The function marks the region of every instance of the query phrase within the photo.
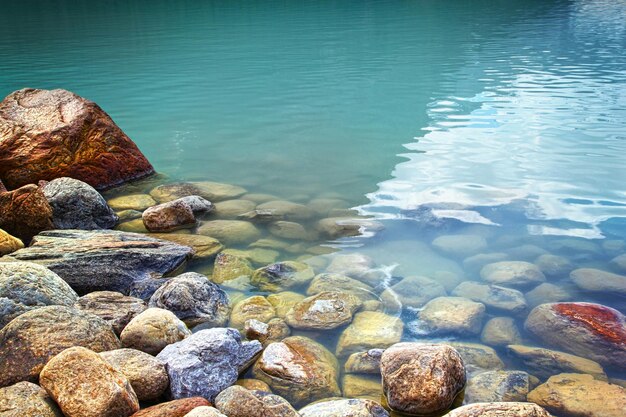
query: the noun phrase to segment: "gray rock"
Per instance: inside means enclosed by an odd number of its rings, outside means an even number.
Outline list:
[[[493,403],[480,403],[467,405],[458,408],[445,415],[444,417],[552,417],[549,413],[541,407],[536,404],[523,402],[495,402]]]
[[[535,261],[535,263],[546,276],[551,277],[557,277],[565,275],[572,270],[572,265],[570,261],[566,258],[555,255],[545,254],[538,257]]]
[[[493,348],[482,344],[461,342],[451,342],[450,345],[454,347],[461,356],[465,365],[468,374],[472,375],[491,370],[497,370],[504,369],[504,363]]]
[[[227,387],[234,384],[240,374],[252,361],[262,349],[259,341],[242,342],[240,333],[236,329],[224,328],[216,328],[200,331],[182,341],[168,346],[156,357],[165,363],[170,380],[169,394],[173,398],[183,398],[195,396],[200,396],[214,402],[216,396]]]
[[[468,235],[463,234],[459,235],[442,235],[433,240],[432,244],[435,248],[452,256],[467,257],[467,256],[477,254],[487,248],[487,243],[484,237],[477,235]]]
[[[188,196],[182,197],[178,200],[182,201],[188,204],[192,210],[194,214],[204,213],[208,213],[214,210],[215,206],[211,202],[200,196],[195,195]]]
[[[117,335],[119,336],[124,328],[134,317],[142,312],[147,308],[146,303],[142,300],[137,298],[126,296],[118,292],[102,291],[90,293],[78,299],[74,307],[80,310],[99,316],[110,324]]]
[[[433,299],[439,297],[443,297],[447,295],[445,288],[439,283],[427,277],[415,276],[410,276],[404,278],[400,281],[382,292],[380,298],[390,311],[399,311],[404,307],[420,308]]]
[[[527,310],[527,303],[523,293],[517,290],[495,285],[488,285],[470,281],[465,281],[459,285],[452,291],[452,295],[460,297],[464,297],[484,304],[488,310],[492,310],[497,313],[502,312],[518,315],[524,314]]]
[[[64,417],[56,404],[43,388],[33,383],[27,382],[20,382],[10,386],[0,389],[0,416],[5,417]]]
[[[86,183],[72,178],[62,177],[49,182],[41,189],[53,210],[53,222],[56,229],[77,229],[88,230],[113,228],[117,223],[119,219],[115,213],[108,205],[102,196],[92,187]]]
[[[301,417],[388,417],[389,413],[379,404],[371,400],[365,399],[339,399],[319,402],[306,406],[299,411]]]
[[[620,275],[597,269],[589,268],[582,268],[574,270],[570,274],[570,279],[582,290],[592,292],[602,292],[610,294],[622,295],[622,296],[626,295],[626,276]]]
[[[465,389],[464,399],[464,403],[489,402],[524,402],[531,388],[530,380],[528,373],[521,371],[488,371],[476,375],[470,378]]]
[[[172,278],[150,278],[137,281],[132,283],[129,290],[129,296],[141,299],[147,303],[150,299],[156,290],[169,281]]]
[[[47,267],[64,279],[79,295],[95,291],[118,291],[128,295],[132,283],[145,279],[154,279],[171,272],[182,266],[193,254],[192,248],[153,238],[140,234],[107,230],[93,231],[67,230],[56,230],[41,233],[34,238],[31,246],[17,251],[7,256],[8,259],[34,262]]]
[[[298,413],[286,400],[279,396],[266,392],[255,390],[250,390],[238,385],[234,385],[223,390],[215,399],[215,405],[218,410],[229,417],[247,417],[257,415],[267,417],[301,417]]]
[[[572,301],[575,297],[575,292],[568,288],[562,285],[556,285],[548,283],[543,283],[526,293],[525,297],[530,307],[533,308],[541,304],[567,301]]]
[[[545,276],[537,266],[528,262],[518,261],[503,261],[486,265],[481,270],[480,275],[483,280],[491,284],[507,286],[527,286],[540,284],[546,280]]]
[[[286,261],[272,264],[262,268],[257,269],[253,274],[252,279],[252,284],[265,291],[277,292],[289,288],[305,284],[309,282],[315,275],[313,269],[304,263],[291,261]]]
[[[485,312],[485,307],[482,303],[478,303],[462,297],[438,297],[427,303],[419,313],[418,318],[415,322],[410,323],[409,330],[416,335],[476,335],[480,333]]]
[[[494,317],[487,322],[484,327],[481,336],[481,341],[486,344],[497,347],[506,346],[512,344],[517,344],[521,343],[522,339],[520,332],[513,318],[509,317]]]
[[[27,262],[0,263],[0,329],[13,319],[23,313],[37,308],[49,305],[58,305],[71,306],[78,298],[77,294],[55,273],[40,265]]]

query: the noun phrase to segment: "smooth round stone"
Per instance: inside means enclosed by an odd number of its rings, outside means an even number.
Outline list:
[[[309,295],[313,295],[328,291],[339,291],[348,292],[358,297],[362,301],[366,301],[375,299],[375,294],[373,288],[366,284],[358,280],[339,274],[327,273],[323,273],[315,276],[311,282],[306,292]]]
[[[196,224],[196,219],[191,206],[182,199],[176,200],[164,203],[147,208],[142,214],[142,220],[146,229],[152,232],[168,232],[184,228],[193,228]]]
[[[388,310],[395,312],[399,311],[404,307],[420,308],[433,299],[447,295],[445,288],[437,282],[427,277],[415,276],[410,276],[404,278],[400,281],[382,292],[380,298],[384,303]]]
[[[347,398],[370,398],[378,401],[383,396],[383,392],[380,380],[380,376],[368,375],[346,374],[342,377],[341,384],[343,396]]]
[[[233,200],[228,200],[219,202],[215,204],[215,210],[214,214],[220,217],[229,217],[233,218],[250,211],[255,209],[257,204],[253,201],[240,199]]]
[[[613,294],[626,295],[626,276],[616,274],[592,268],[581,268],[575,270],[570,273],[570,279],[582,290],[592,292],[597,292]]]
[[[300,417],[388,417],[389,413],[377,402],[367,399],[337,399],[318,402],[309,405],[299,410]]]
[[[193,255],[194,259],[203,260],[213,259],[216,255],[222,251],[223,245],[216,239],[207,236],[192,234],[183,234],[180,232],[176,233],[156,233],[150,234],[150,236],[159,239],[171,241],[180,245],[192,247],[194,251]]]
[[[295,305],[306,298],[302,294],[290,291],[284,291],[277,293],[268,295],[267,299],[272,305],[275,309],[276,315],[281,318],[285,318],[287,314],[293,307]]]
[[[308,240],[308,234],[305,228],[301,224],[293,222],[285,221],[278,221],[270,224],[268,229],[272,235],[276,236],[283,239],[304,240]]]
[[[253,272],[250,262],[242,257],[237,255],[222,252],[217,255],[214,264],[213,273],[210,279],[217,284],[221,284],[227,281],[234,280],[243,277],[251,277]]]
[[[573,267],[570,261],[566,258],[560,256],[548,254],[545,254],[538,257],[535,261],[535,263],[544,274],[548,277],[557,277],[564,276],[571,271]]]
[[[559,374],[549,378],[547,382],[539,386],[529,393],[528,400],[537,404],[557,415],[601,417],[623,417],[626,409],[626,389],[622,387],[594,379],[592,375],[574,374]]]
[[[385,229],[382,223],[367,218],[349,217],[330,217],[318,221],[316,228],[321,234],[331,239],[337,239],[343,237],[365,235]]]
[[[525,297],[528,303],[529,307],[533,308],[541,304],[567,301],[571,301],[576,297],[573,291],[560,285],[559,286],[548,283],[543,283],[526,293]]]
[[[168,345],[182,340],[191,335],[191,331],[187,327],[173,312],[159,308],[149,308],[131,320],[122,332],[120,338],[123,346],[127,348],[131,348],[155,355]]]
[[[519,330],[513,318],[509,317],[495,317],[486,322],[481,335],[481,341],[489,346],[501,347],[513,344],[519,344],[523,341]]]
[[[326,291],[307,298],[298,303],[286,314],[286,323],[293,328],[309,330],[328,330],[340,327],[351,322],[354,313],[361,307],[362,303],[357,297],[349,293],[333,291]]]
[[[186,417],[228,417],[218,411],[216,408],[208,406],[201,406],[195,408],[188,413],[183,416]]]
[[[336,356],[341,357],[348,356],[353,353],[360,352],[376,348],[386,348],[400,341],[403,333],[404,324],[400,318],[388,315],[380,312],[370,311],[365,311],[355,314],[352,322],[341,334],[336,347]]]
[[[527,310],[527,303],[523,293],[517,290],[495,285],[488,285],[470,281],[465,281],[457,286],[452,292],[452,296],[463,297],[484,304],[488,310],[493,310],[496,312],[502,312],[509,313],[513,315],[519,315],[524,314]]]
[[[262,391],[249,390],[239,385],[233,385],[220,393],[215,400],[215,405],[219,411],[230,417],[248,417],[257,415],[271,417],[300,417],[296,410],[283,398],[277,395]]]
[[[483,280],[495,285],[512,286],[526,286],[536,284],[540,284],[545,281],[545,277],[543,273],[536,265],[527,262],[519,261],[503,261],[486,265],[481,271],[480,275]]]
[[[485,308],[484,304],[475,302],[463,297],[439,297],[427,303],[419,313],[419,318],[414,327],[411,327],[411,331],[417,334],[444,335],[476,335],[480,333],[485,312]]]
[[[233,308],[230,317],[230,326],[239,329],[243,329],[246,321],[250,319],[255,319],[265,323],[276,316],[276,311],[270,302],[264,296],[252,296],[236,303]]]
[[[159,202],[165,202],[188,196],[197,195],[202,197],[212,202],[233,199],[245,194],[246,190],[241,187],[233,185],[207,181],[200,182],[184,182],[160,185],[150,191],[150,195]]]
[[[214,220],[203,223],[198,229],[199,234],[212,237],[227,245],[234,245],[248,243],[258,240],[261,236],[261,232],[250,222],[235,220]]]
[[[245,379],[240,379],[236,381],[236,385],[239,385],[249,390],[256,390],[260,391],[271,392],[271,388],[264,382],[260,380],[252,378],[243,378]]]
[[[381,359],[381,370],[383,389],[390,409],[403,413],[412,414],[428,414],[441,412],[449,408],[466,383],[465,369],[462,358],[456,350],[448,345],[440,344],[399,343],[385,350]]]
[[[611,266],[617,270],[623,273],[626,273],[626,254],[622,254],[622,255],[617,256],[610,261]]]
[[[0,257],[11,253],[24,247],[23,242],[19,239],[13,236],[1,229],[0,230]]]
[[[524,245],[517,246],[510,248],[506,249],[506,252],[509,256],[512,259],[529,261],[535,259],[540,256],[549,253],[545,249],[533,244],[522,244]]]
[[[110,208],[116,211],[125,210],[132,210],[143,211],[148,208],[157,205],[157,203],[150,195],[144,194],[134,194],[116,197],[115,197],[108,200],[108,204]]]
[[[252,284],[264,291],[275,292],[306,284],[313,278],[315,274],[312,268],[302,262],[286,261],[269,265],[265,267],[257,269],[252,276]]]
[[[354,353],[349,356],[345,362],[344,367],[344,373],[369,374],[380,374],[380,360],[384,349],[371,349],[367,351]]]
[[[43,388],[30,382],[20,382],[7,387],[0,388],[0,416],[5,417],[64,417],[56,404]]]
[[[492,402],[488,403],[479,403],[466,405],[453,410],[443,417],[534,417],[552,417],[548,412],[536,404],[523,402]]]
[[[440,236],[433,240],[431,245],[440,251],[452,256],[461,257],[465,257],[482,252],[483,250],[487,248],[487,244],[486,240],[483,236],[475,235],[467,235],[462,234],[458,235],[446,235]]]
[[[144,311],[147,307],[145,302],[141,299],[123,295],[122,293],[109,291],[95,291],[79,298],[75,304],[75,308],[98,316],[110,324],[117,335],[120,335],[126,325],[137,315]]]
[[[454,347],[461,356],[465,365],[467,372],[471,375],[487,371],[504,369],[504,364],[494,349],[488,346],[476,343],[456,342],[450,342],[449,344]]]
[[[464,403],[489,402],[525,402],[530,389],[530,382],[528,373],[521,371],[489,371],[474,375],[468,381],[464,394]]]
[[[278,251],[269,249],[259,248],[251,248],[247,250],[234,249],[230,248],[223,251],[223,253],[235,255],[245,259],[251,262],[256,265],[265,265],[273,263],[279,258],[280,254]]]
[[[266,210],[271,212],[275,216],[279,216],[289,220],[307,220],[315,216],[315,214],[313,210],[304,205],[282,200],[277,200],[264,203],[257,206],[257,210]]]

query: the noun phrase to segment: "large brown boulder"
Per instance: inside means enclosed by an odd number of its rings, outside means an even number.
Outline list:
[[[268,417],[299,417],[298,413],[286,400],[279,396],[266,392],[254,390],[250,390],[238,385],[233,385],[220,393],[215,400],[215,405],[218,410],[229,417],[247,417],[256,415]]]
[[[12,93],[0,103],[0,177],[8,188],[12,189],[41,180],[50,180],[61,177],[69,177],[81,180],[98,189],[108,188],[152,174],[155,170],[137,147],[98,105],[66,90],[21,89]]]
[[[14,385],[0,389],[0,416],[5,417],[64,417],[55,403],[46,392],[46,391],[37,385],[29,382],[20,382]]]
[[[196,408],[211,405],[207,400],[201,397],[191,397],[171,401],[155,405],[139,411],[132,415],[132,417],[183,417],[192,410]]]
[[[0,228],[12,235],[21,239],[26,243],[30,241],[32,237],[42,231],[53,229],[53,211],[44,194],[38,186],[31,184],[9,192],[0,192]],[[0,148],[3,146],[0,138]],[[0,158],[2,158],[2,151],[0,150]],[[0,162],[0,171],[2,168],[2,162]]]

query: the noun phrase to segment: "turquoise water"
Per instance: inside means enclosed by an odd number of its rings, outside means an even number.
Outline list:
[[[285,1],[182,1],[38,2],[29,0],[4,4],[0,13],[0,96],[24,87],[69,89],[100,104],[142,149],[158,171],[174,179],[219,181],[243,186],[251,193],[264,193],[303,203],[328,196],[379,220],[386,228],[373,236],[340,240],[331,245],[344,251],[366,253],[395,280],[408,275],[452,273],[461,279],[477,279],[477,272],[464,266],[464,258],[440,253],[429,244],[440,234],[482,235],[489,245],[480,252],[503,252],[515,260],[533,260],[546,251],[569,260],[572,268],[589,266],[616,272],[608,261],[625,250],[626,230],[626,3],[622,1],[319,1],[306,3]],[[626,299],[618,294],[574,292],[574,301],[598,301],[626,312]],[[550,282],[565,289],[572,286],[566,273]],[[283,258],[300,256],[307,251],[294,249]]]

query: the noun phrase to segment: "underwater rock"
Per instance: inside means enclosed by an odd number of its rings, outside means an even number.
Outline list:
[[[28,244],[33,237],[42,231],[54,229],[53,218],[53,211],[41,189],[33,183],[11,191],[0,193],[0,229],[19,239]],[[3,145],[0,138],[0,148]]]
[[[457,286],[452,292],[452,296],[463,297],[484,304],[488,310],[494,310],[495,313],[502,312],[509,313],[513,315],[523,315],[527,310],[527,305],[525,297],[520,291],[496,285],[488,285],[470,281],[465,281]]]
[[[0,230],[0,257],[11,253],[20,249],[24,247],[23,242],[19,239],[13,236],[1,229]]]
[[[530,307],[533,308],[541,304],[566,301],[570,301],[574,299],[575,295],[570,289],[561,285],[556,285],[548,283],[543,283],[526,293],[525,297]]]
[[[366,399],[337,399],[313,403],[303,408],[299,412],[302,417],[340,417],[344,416],[357,417],[389,417],[389,414],[381,405],[374,401]]]
[[[184,323],[171,312],[160,308],[149,308],[131,320],[121,333],[120,338],[123,346],[127,348],[131,348],[145,352],[154,355],[158,354],[162,349],[171,344],[182,340],[191,335],[191,332]]]
[[[396,312],[401,311],[402,307],[421,308],[430,301],[438,297],[444,297],[448,294],[443,286],[430,278],[418,276],[410,276],[404,278],[397,283],[386,289],[381,293],[380,298],[388,309],[390,311]]]
[[[400,341],[403,333],[403,323],[401,319],[381,312],[366,311],[355,314],[352,322],[341,334],[336,347],[336,355],[339,357],[344,357],[354,353],[376,348],[386,348]]]
[[[215,206],[215,210],[214,214],[220,217],[227,218],[233,218],[243,214],[251,211],[255,209],[257,204],[249,200],[237,199],[233,200],[228,200],[216,203]]]
[[[268,249],[255,247],[251,247],[246,250],[236,249],[230,248],[223,251],[223,253],[237,256],[251,262],[252,264],[259,265],[267,265],[276,262],[280,255],[279,251]]]
[[[305,284],[311,280],[315,275],[313,269],[309,266],[301,262],[290,261],[286,261],[272,264],[256,270],[252,276],[252,284],[264,291],[276,292]]]
[[[307,298],[294,305],[285,318],[288,325],[295,329],[316,330],[329,330],[342,326],[351,322],[354,314],[361,306],[362,302],[355,296],[349,293],[334,291],[326,291]]]
[[[271,388],[264,382],[260,380],[252,378],[244,378],[236,381],[236,385],[239,385],[249,390],[254,390],[267,392],[271,393]]]
[[[162,240],[170,241],[183,246],[190,246],[193,250],[193,258],[200,260],[208,260],[213,258],[223,250],[224,246],[216,239],[207,236],[192,234],[170,233],[154,233],[149,235],[151,237]]]
[[[293,222],[285,221],[278,221],[270,224],[268,228],[271,234],[278,237],[283,239],[306,240],[308,239],[308,234],[305,228],[301,224]]]
[[[274,318],[265,323],[255,319],[247,319],[244,325],[244,335],[250,340],[259,340],[262,344],[265,347],[271,343],[275,342],[279,342],[290,336],[291,332],[290,328],[284,320],[280,318]]]
[[[219,411],[230,417],[248,417],[257,415],[265,417],[300,417],[296,410],[283,398],[277,395],[262,391],[250,390],[238,385],[234,385],[227,388],[218,395],[215,400],[215,405]]]
[[[473,375],[479,373],[487,371],[504,369],[504,364],[494,349],[488,346],[476,343],[458,342],[451,342],[448,344],[455,348],[462,358],[466,369],[469,375]]]
[[[289,220],[307,220],[315,216],[314,211],[304,205],[282,200],[276,200],[260,204],[255,208],[258,210],[266,210],[272,212],[272,216],[279,216],[282,218]]]
[[[346,374],[342,376],[341,385],[343,396],[347,398],[369,398],[374,400],[379,399],[383,396],[383,391],[379,375],[353,374]]]
[[[592,292],[604,292],[609,294],[626,295],[626,276],[616,274],[592,268],[581,268],[575,270],[570,273],[570,279],[582,290]]]
[[[283,291],[277,293],[271,294],[267,296],[267,299],[272,305],[275,309],[277,317],[284,318],[294,305],[300,302],[306,298],[302,294],[290,291]]]
[[[321,293],[327,291],[339,291],[351,293],[362,301],[367,301],[376,299],[374,291],[372,287],[358,280],[340,274],[328,273],[323,273],[315,276],[311,282],[306,292],[309,296]]]
[[[147,209],[153,206],[157,205],[157,203],[150,195],[144,194],[133,194],[129,195],[124,195],[115,197],[108,200],[108,204],[112,209],[117,211],[122,210],[134,210],[142,212]]]
[[[482,303],[478,303],[462,297],[438,297],[428,302],[418,314],[418,319],[410,328],[413,333],[418,334],[441,335],[476,335],[480,333],[485,312],[485,307]]]
[[[213,273],[211,277],[212,281],[218,284],[243,277],[251,277],[253,273],[253,270],[250,263],[245,258],[227,253],[219,253],[215,259]]]
[[[366,232],[374,232],[382,230],[385,227],[379,222],[365,218],[343,217],[333,217],[319,220],[316,229],[323,235],[331,239],[335,239],[343,237],[363,235]]]
[[[531,386],[528,373],[521,371],[488,371],[472,376],[468,381],[464,393],[464,403],[497,402],[525,402]]]
[[[443,417],[552,417],[549,413],[536,404],[523,402],[494,402],[492,403],[478,403],[466,405],[453,410]]]
[[[246,321],[250,319],[255,319],[265,323],[276,316],[275,310],[271,303],[263,296],[252,296],[236,303],[233,307],[230,317],[230,326],[239,329],[243,329]]]
[[[4,388],[0,388],[0,410],[3,417],[64,417],[56,404],[43,388],[31,382],[20,382]]]
[[[367,351],[354,353],[349,356],[345,362],[344,367],[344,372],[347,373],[380,374],[380,360],[384,351],[383,349],[371,349]]]
[[[486,322],[481,335],[481,341],[486,344],[491,346],[500,347],[515,344],[520,344],[522,340],[521,334],[512,317],[495,317]]]
[[[570,261],[566,258],[560,256],[548,254],[545,254],[538,257],[534,262],[544,274],[548,277],[555,277],[564,276],[572,270],[573,266]]]
[[[546,280],[542,271],[535,265],[528,262],[518,261],[502,261],[489,264],[482,268],[480,274],[481,278],[491,284],[506,286],[527,286],[540,284]]]
[[[334,255],[330,263],[326,269],[326,273],[335,273],[345,275],[365,283],[372,287],[376,287],[387,278],[386,274],[382,271],[373,268],[376,266],[371,258],[360,253],[352,253],[348,254],[342,254]]]
[[[258,240],[261,236],[261,233],[252,223],[238,220],[214,220],[202,223],[198,229],[199,234],[212,237],[227,245],[236,245],[248,243]]]
[[[178,198],[197,195],[206,199],[212,202],[217,202],[236,198],[242,195],[247,191],[243,188],[235,185],[206,181],[199,182],[185,182],[160,185],[150,191],[150,195],[156,200],[161,203],[178,199]]]
[[[617,256],[610,261],[611,266],[624,273],[626,273],[626,254],[622,254],[622,255]]]
[[[142,300],[138,298],[126,296],[118,292],[104,291],[96,291],[81,297],[76,301],[75,308],[95,315],[101,318],[111,325],[117,336],[119,336],[127,324],[136,316],[147,309],[146,303]]]
[[[509,256],[508,254],[499,252],[494,253],[480,253],[476,255],[470,256],[463,260],[463,266],[464,270],[473,273],[478,273],[485,265],[502,261],[508,260]]]
[[[131,417],[186,417],[189,412],[198,408],[207,407],[211,405],[207,400],[201,397],[190,397],[166,402],[155,405],[134,413]]]
[[[487,243],[484,237],[478,235],[462,234],[457,235],[442,235],[433,240],[431,244],[438,250],[452,256],[461,257],[466,257],[471,255],[480,253],[487,248]]]

